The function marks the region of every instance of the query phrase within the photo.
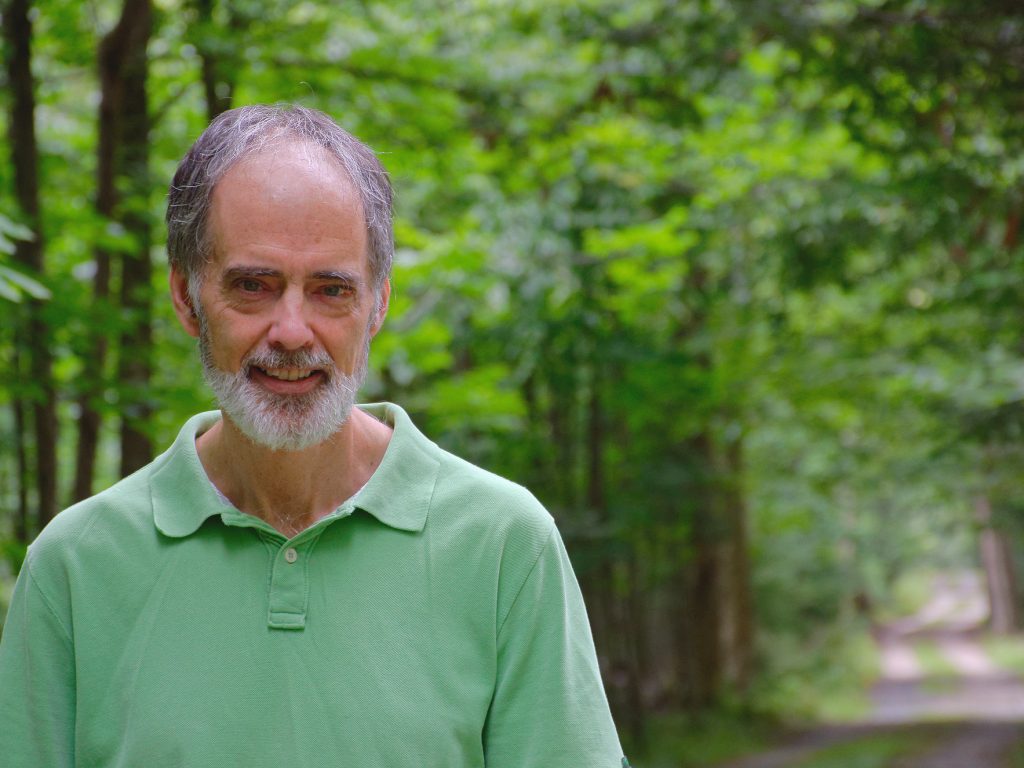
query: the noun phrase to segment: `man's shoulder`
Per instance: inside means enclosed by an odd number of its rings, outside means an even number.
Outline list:
[[[100,492],[65,509],[48,524],[30,548],[30,558],[43,558],[73,552],[87,540],[91,548],[126,547],[122,553],[134,554],[142,536],[151,541],[157,534],[154,517],[154,490],[160,489],[163,494],[182,498],[182,504],[188,508],[187,497],[182,495],[189,487],[196,487],[197,463],[193,447],[196,433],[220,417],[216,411],[196,414],[185,422],[172,445],[148,464]]]
[[[405,411],[393,403],[360,406],[379,418],[383,417],[393,424],[396,431],[393,440],[398,447],[390,472],[398,464],[403,464],[403,471],[387,478],[411,482],[428,492],[428,526],[432,525],[434,529],[451,527],[456,531],[497,541],[510,536],[520,539],[543,543],[549,537],[554,525],[553,517],[528,489],[519,484],[474,464],[450,452],[419,431]]]
[[[444,495],[472,496],[482,503],[499,505],[512,508],[527,516],[550,519],[550,515],[529,489],[518,483],[468,461],[438,446],[437,453],[440,464],[438,483],[438,492]]]
[[[130,539],[153,532],[152,502],[150,483],[152,474],[162,461],[163,455],[149,464],[98,493],[74,504],[56,515],[46,526],[29,548],[28,562],[37,567],[75,558],[85,540],[98,544],[120,548]]]
[[[484,527],[503,537],[511,536],[530,544],[532,548],[540,546],[546,541],[554,527],[553,517],[531,491],[519,484],[483,468],[438,447],[440,467],[431,505],[431,515],[447,517],[464,525]]]

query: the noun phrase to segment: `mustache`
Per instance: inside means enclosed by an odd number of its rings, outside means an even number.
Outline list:
[[[256,368],[306,368],[319,369],[329,373],[333,368],[334,364],[332,358],[323,351],[301,350],[294,350],[290,351],[269,349],[263,349],[252,352],[241,362],[246,371]]]

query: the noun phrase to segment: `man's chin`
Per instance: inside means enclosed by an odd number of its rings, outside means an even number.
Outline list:
[[[329,442],[346,423],[350,414],[350,409],[343,413],[332,413],[329,418],[325,416],[315,420],[303,420],[297,423],[293,419],[268,417],[264,414],[254,418],[249,414],[234,414],[222,407],[225,418],[230,420],[233,426],[253,444],[271,451],[298,452],[317,447]]]
[[[332,375],[320,374],[292,389],[309,389],[299,392],[277,392],[269,388],[287,388],[294,384],[262,374],[259,381],[250,372],[232,375],[204,365],[204,376],[216,396],[222,411],[238,432],[258,446],[273,451],[303,451],[326,443],[346,424],[353,408],[357,391],[362,379],[362,370],[354,376],[336,373]]]

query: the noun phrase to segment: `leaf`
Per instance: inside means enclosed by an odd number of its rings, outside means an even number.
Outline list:
[[[30,241],[35,239],[35,235],[31,229],[0,214],[0,240],[8,238],[16,240]]]
[[[37,299],[46,300],[51,298],[51,293],[46,287],[36,280],[24,274],[4,265],[0,265],[0,295],[12,301],[20,301],[20,294],[25,293]]]
[[[21,299],[21,294],[0,275],[0,299],[8,300],[15,303],[20,303]]]

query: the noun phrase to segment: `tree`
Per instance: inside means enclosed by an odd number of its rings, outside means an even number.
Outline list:
[[[118,23],[101,40],[98,56],[101,92],[99,127],[96,210],[103,218],[120,223],[131,238],[131,248],[120,252],[120,302],[124,325],[119,337],[117,379],[121,391],[127,395],[121,405],[121,473],[125,475],[144,465],[152,456],[152,447],[142,427],[151,409],[146,400],[146,387],[151,375],[151,239],[147,199],[150,192],[148,165],[149,120],[146,93],[147,61],[146,47],[152,31],[152,10],[149,0],[125,0]],[[95,327],[80,400],[79,437],[73,498],[77,500],[91,495],[101,422],[97,401],[105,388],[109,328]],[[114,254],[103,244],[95,250],[94,300],[102,308],[111,300]]]
[[[27,432],[26,410],[31,406],[35,455],[35,477],[38,508],[33,525],[43,527],[57,512],[57,419],[50,336],[42,303],[38,299],[29,302],[27,312],[19,318],[19,327],[16,331],[14,369],[24,373],[31,386],[15,394],[13,401],[18,443],[21,493],[16,528],[16,539],[24,543],[28,541],[30,525],[24,489],[27,485],[25,436]],[[15,198],[28,231],[14,242],[14,260],[31,275],[42,275],[44,270],[44,247],[40,217],[39,174],[39,154],[35,128],[35,86],[32,74],[31,40],[32,34],[28,0],[11,0],[2,13],[7,56],[7,74],[11,92],[8,138],[14,176]],[[17,280],[17,273],[6,272],[6,280]]]

